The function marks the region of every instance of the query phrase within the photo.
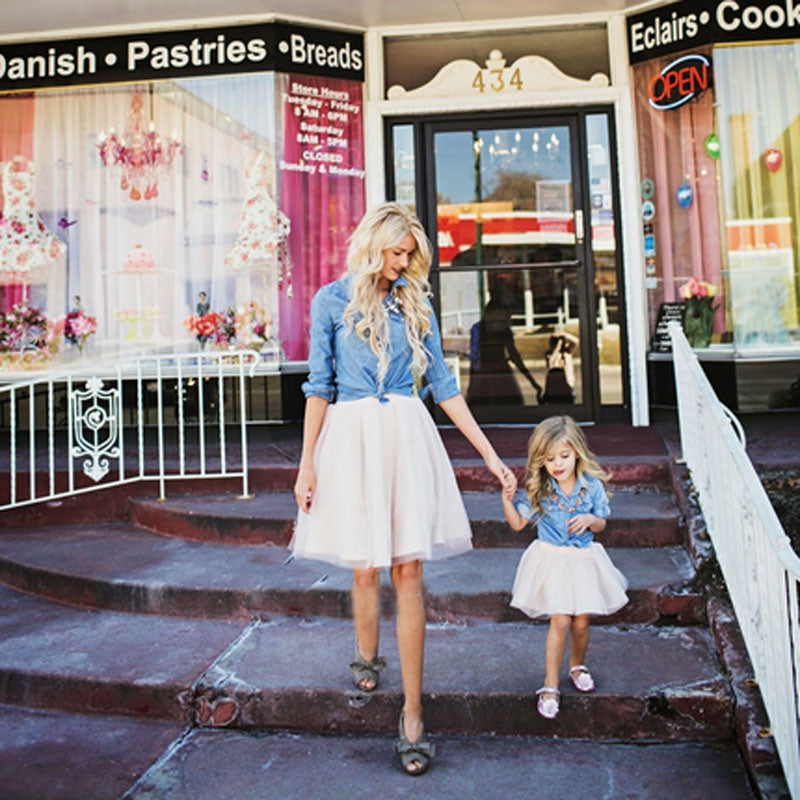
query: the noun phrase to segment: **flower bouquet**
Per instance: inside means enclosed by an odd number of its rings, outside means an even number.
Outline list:
[[[96,332],[98,327],[96,318],[86,314],[82,309],[74,309],[66,314],[63,320],[63,335],[65,339],[78,348],[79,352],[82,352],[90,336]]]
[[[272,320],[266,310],[255,301],[250,301],[237,309],[236,320],[236,335],[241,347],[258,351],[266,343],[272,339]]]
[[[684,331],[690,345],[694,348],[703,348],[708,347],[711,341],[714,315],[719,307],[719,303],[714,304],[714,298],[717,290],[715,285],[693,277],[680,288],[680,296],[686,301],[686,310],[684,318]]]
[[[220,350],[231,349],[236,346],[237,336],[237,318],[236,309],[231,305],[226,308],[222,313],[217,315],[219,318],[213,338],[215,347]]]
[[[41,310],[23,303],[14,305],[10,312],[0,313],[0,369],[24,370],[41,368],[47,365],[58,351],[63,333],[63,327],[60,320],[48,320]]]
[[[195,335],[202,349],[204,348],[207,342],[215,336],[221,317],[217,312],[209,311],[201,315],[191,315],[184,320],[184,327]]]

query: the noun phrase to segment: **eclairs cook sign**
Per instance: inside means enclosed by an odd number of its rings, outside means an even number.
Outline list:
[[[800,0],[701,0],[697,2],[686,0],[629,17],[627,21],[628,33],[629,59],[632,64],[706,44],[732,42],[800,39]]]

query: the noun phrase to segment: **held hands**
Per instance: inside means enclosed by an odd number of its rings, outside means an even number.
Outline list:
[[[316,476],[313,468],[305,466],[301,464],[294,487],[294,492],[298,508],[302,511],[308,513],[310,510],[316,487]]]
[[[502,462],[496,454],[486,460],[487,468],[497,477],[501,484],[503,496],[509,499],[512,499],[517,489],[517,480],[512,470]]]

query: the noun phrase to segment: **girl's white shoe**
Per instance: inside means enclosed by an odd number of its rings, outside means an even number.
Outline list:
[[[579,691],[585,693],[593,691],[595,687],[593,679],[587,668],[583,665],[576,665],[569,669],[569,675],[575,688]]]
[[[559,711],[559,703],[560,693],[558,689],[544,686],[535,692],[538,696],[537,709],[540,715],[548,719],[554,719],[557,715]],[[550,694],[555,697],[544,697],[545,694]]]

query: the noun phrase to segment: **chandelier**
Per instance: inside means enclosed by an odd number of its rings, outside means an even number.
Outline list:
[[[136,91],[131,98],[131,105],[124,132],[119,136],[112,127],[108,134],[101,131],[98,138],[97,146],[103,166],[122,166],[120,188],[134,200],[144,199],[148,200],[158,196],[158,177],[161,172],[169,169],[176,155],[182,151],[182,146],[175,133],[166,141],[157,133],[153,122],[145,123],[142,94]]]

